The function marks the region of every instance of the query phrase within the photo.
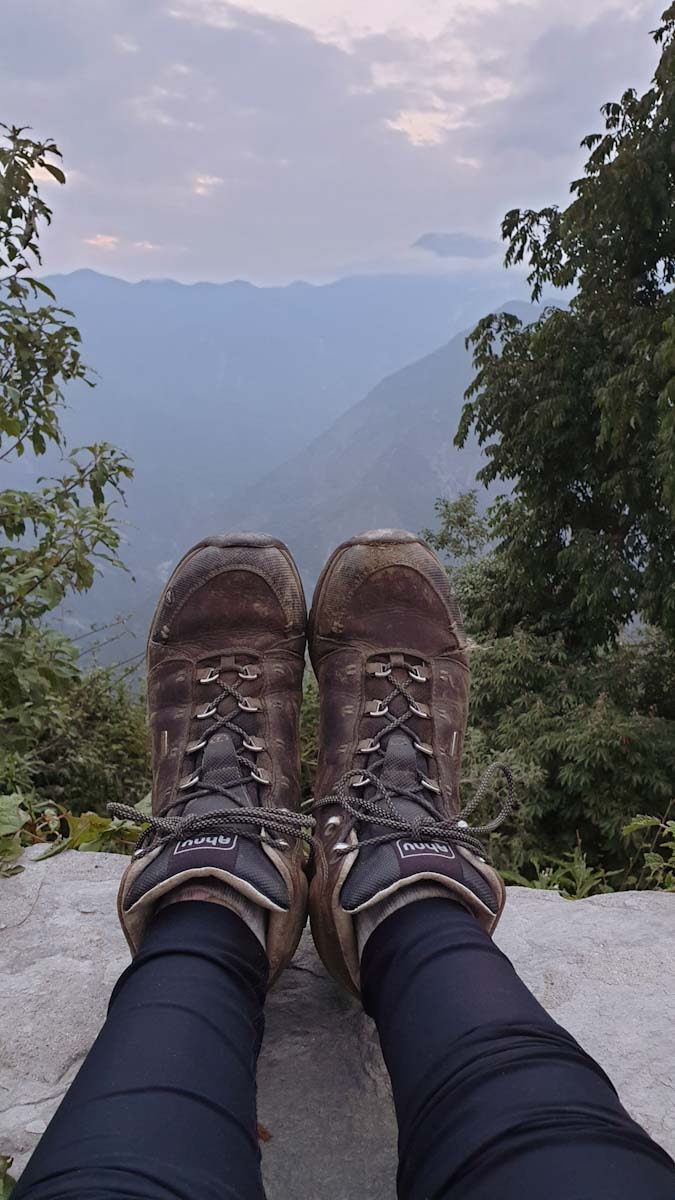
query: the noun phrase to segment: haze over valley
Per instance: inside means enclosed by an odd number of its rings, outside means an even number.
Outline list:
[[[417,529],[433,522],[434,499],[471,488],[481,457],[473,441],[461,452],[452,443],[472,365],[464,345],[465,332],[486,312],[505,304],[513,310],[512,296],[522,286],[518,277],[498,271],[348,277],[326,285],[295,284],[264,289],[244,282],[185,285],[162,279],[133,284],[86,270],[47,279],[60,303],[74,312],[83,336],[84,357],[95,373],[95,390],[80,385],[70,390],[64,424],[71,446],[105,440],[121,446],[134,461],[135,476],[127,487],[123,555],[130,574],[108,567],[91,592],[62,606],[58,617],[70,630],[128,615],[130,630],[142,635],[159,587],[175,560],[200,536],[230,528],[264,529],[289,542],[309,591],[331,546],[361,528],[394,525]]]

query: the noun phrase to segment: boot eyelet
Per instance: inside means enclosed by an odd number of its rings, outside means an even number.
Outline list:
[[[201,711],[195,714],[195,719],[200,720],[208,719],[216,714],[217,710],[217,702],[213,702],[208,705]]]
[[[243,697],[238,702],[238,707],[245,712],[259,712],[262,708],[262,701],[252,699],[247,697]]]
[[[290,847],[290,843],[282,838],[277,838],[275,841],[275,846],[283,850],[288,850]]]
[[[271,778],[262,768],[254,767],[251,772],[251,778],[262,785],[271,785]]]
[[[429,744],[421,742],[416,739],[415,738],[414,743],[415,749],[419,752],[429,757],[433,757],[434,752],[433,747]]]
[[[425,777],[422,777],[421,782],[423,787],[435,794],[441,794],[441,789],[436,782]]]
[[[253,671],[249,665],[244,665],[238,672],[239,678],[250,680],[254,680],[258,678],[258,673]]]
[[[430,713],[426,707],[417,703],[416,701],[410,699],[409,704],[410,711],[416,716],[426,719],[430,719]]]
[[[408,667],[408,674],[412,680],[423,683],[428,682],[428,676],[422,674],[420,668],[417,666]]]
[[[351,786],[356,789],[359,789],[367,786],[370,781],[366,775],[361,774],[351,781]]]
[[[182,781],[179,786],[180,791],[187,790],[199,783],[200,778],[199,773],[195,773]]]
[[[376,663],[372,672],[374,676],[379,678],[388,677],[392,671],[392,665],[385,663]]]
[[[336,851],[346,851],[352,849],[352,847],[349,843],[345,842],[337,842],[333,848]]]
[[[459,829],[468,829],[468,821],[461,819],[456,822],[456,827]]]
[[[262,752],[265,748],[265,744],[263,740],[251,736],[243,739],[243,748],[253,753],[257,753]]]
[[[385,717],[389,712],[389,705],[384,703],[382,700],[376,700],[368,703],[366,707],[366,715],[373,717]]]
[[[218,681],[219,677],[219,671],[215,668],[211,667],[205,676],[199,677],[199,684],[210,684]]]
[[[324,827],[324,832],[329,832],[339,827],[342,821],[341,817],[337,815],[332,815],[326,820]]]
[[[193,754],[198,752],[203,749],[207,745],[206,740],[204,737],[203,739],[196,741],[191,742],[187,745],[186,750],[186,754]]]
[[[358,754],[366,754],[366,755],[374,753],[380,748],[380,742],[374,738],[370,738],[362,741],[358,744],[357,751]]]

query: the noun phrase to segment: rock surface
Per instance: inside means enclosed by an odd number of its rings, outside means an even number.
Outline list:
[[[15,1174],[25,1163],[103,1022],[109,992],[129,957],[115,914],[115,892],[126,860],[117,855],[68,852],[45,862],[27,862],[24,873],[0,882],[0,947],[3,983],[0,1004],[0,1153],[15,1156]],[[671,1013],[675,994],[675,896],[659,893],[628,893],[568,903],[553,893],[512,887],[497,940],[536,995],[599,1061],[612,1078],[627,1108],[671,1154],[675,1152],[675,1024]],[[271,1136],[262,1148],[268,1200],[321,1196],[325,1200],[395,1200],[396,1133],[386,1075],[372,1024],[326,976],[306,932],[294,962],[268,1001],[266,1038],[259,1069],[259,1120]]]

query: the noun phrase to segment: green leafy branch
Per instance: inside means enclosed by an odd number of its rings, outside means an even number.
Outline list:
[[[0,796],[0,876],[11,876],[25,870],[19,860],[25,848],[43,844],[46,850],[35,859],[41,861],[69,849],[90,852],[132,853],[141,828],[131,822],[109,818],[94,812],[86,812],[76,816],[61,805],[47,802],[35,802],[18,793],[11,795]],[[148,812],[146,800],[139,805],[139,811]]]

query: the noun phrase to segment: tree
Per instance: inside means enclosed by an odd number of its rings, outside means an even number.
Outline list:
[[[662,632],[648,629],[591,652],[571,650],[560,633],[547,635],[521,627],[499,637],[489,625],[486,596],[494,605],[503,588],[503,554],[488,549],[489,524],[478,513],[475,491],[451,501],[437,502],[438,529],[424,531],[429,544],[452,559],[447,567],[463,613],[472,651],[471,699],[462,781],[471,795],[491,762],[506,762],[513,772],[518,800],[517,818],[492,837],[491,853],[512,882],[535,882],[537,886],[558,884],[571,894],[638,886],[672,887],[675,849],[671,817],[675,811],[673,767],[675,760],[675,650]],[[634,829],[648,832],[647,857],[626,846],[626,826],[642,806],[659,815],[640,818]],[[495,791],[488,798],[485,817],[499,801]],[[654,839],[663,841],[661,855]]]
[[[70,589],[85,590],[92,584],[97,562],[118,563],[119,531],[106,498],[106,488],[121,495],[121,483],[133,474],[127,456],[105,443],[67,453],[59,419],[66,384],[76,379],[93,383],[80,355],[80,336],[69,312],[58,307],[51,289],[31,274],[31,266],[41,262],[38,238],[40,223],[50,223],[52,212],[39,194],[38,179],[46,172],[62,185],[66,181],[62,170],[53,160],[62,157],[53,142],[35,143],[21,128],[0,126],[7,133],[0,145],[0,460],[5,466],[28,452],[41,457],[50,445],[64,453],[66,472],[33,491],[5,488],[0,495],[0,627],[6,632],[25,631],[27,625],[53,609]]]
[[[133,471],[125,454],[105,443],[69,450],[59,421],[67,386],[74,380],[93,382],[81,358],[80,337],[71,313],[58,307],[51,290],[31,273],[41,261],[39,241],[40,226],[51,221],[51,211],[39,192],[45,174],[60,184],[66,183],[55,143],[33,141],[23,128],[0,126],[0,142],[0,461],[4,475],[26,454],[36,461],[51,448],[62,455],[63,471],[53,479],[39,479],[33,491],[6,486],[0,493],[0,791],[45,801],[61,792],[77,804],[105,803],[105,799],[128,799],[132,779],[143,789],[146,755],[141,704],[115,673],[82,671],[81,649],[49,627],[44,619],[70,591],[87,591],[102,563],[118,567],[119,526],[110,503],[123,496],[122,487]]]
[[[619,102],[604,105],[605,131],[583,139],[589,154],[583,177],[570,186],[574,198],[565,209],[511,210],[502,223],[507,265],[527,260],[533,300],[539,300],[546,287],[576,289],[567,310],[550,306],[528,327],[509,314],[487,315],[469,336],[477,374],[469,390],[455,444],[463,445],[473,426],[489,460],[478,476],[483,482],[508,481],[513,490],[494,505],[492,531],[497,541],[500,586],[487,601],[486,623],[503,634],[520,626],[545,634],[560,634],[569,648],[587,649],[613,640],[636,614],[675,637],[675,142],[675,4],[671,4],[654,36],[663,49],[651,88],[642,97],[628,89]]]

